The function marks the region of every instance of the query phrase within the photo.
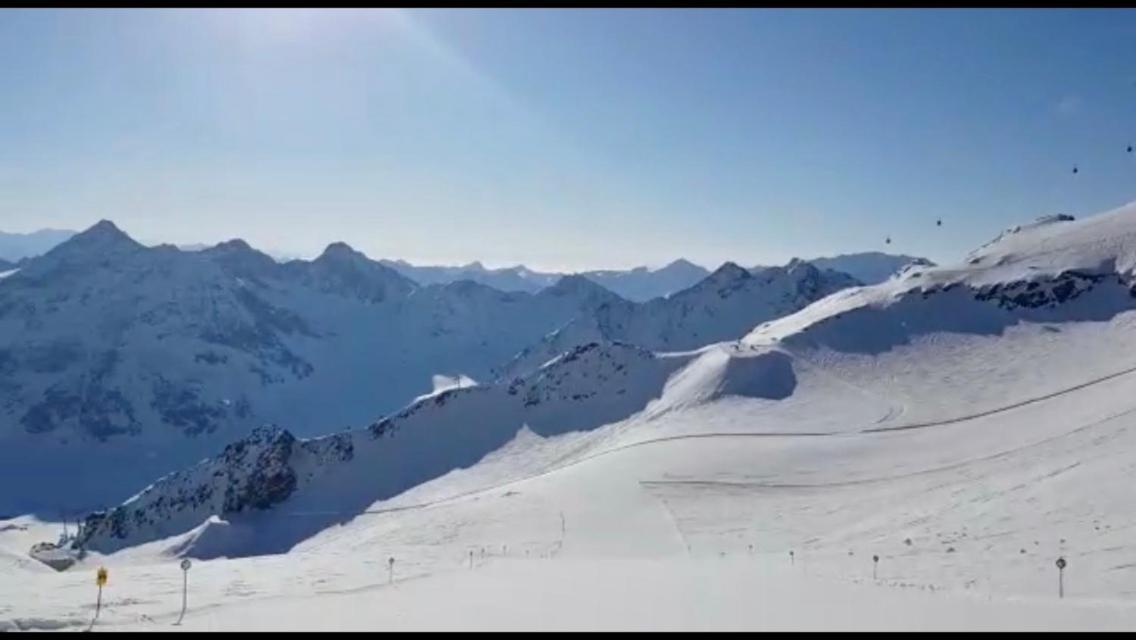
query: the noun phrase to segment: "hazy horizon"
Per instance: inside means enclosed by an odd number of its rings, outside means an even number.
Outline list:
[[[573,273],[615,271],[625,272],[634,269],[645,267],[651,270],[657,270],[679,261],[685,261],[712,272],[729,261],[747,268],[774,265],[754,263],[749,265],[729,258],[712,264],[699,262],[679,255],[659,263],[638,264],[627,267],[592,267],[580,269],[567,269],[547,268],[538,265],[519,263],[493,263],[477,259],[461,263],[436,263],[416,262],[395,256],[371,255],[343,240],[333,240],[320,249],[305,255],[291,254],[249,243],[252,248],[281,261],[294,259],[311,260],[317,257],[331,244],[343,242],[374,260],[400,261],[415,267],[434,267],[457,268],[468,267],[478,263],[487,270],[498,270],[522,267],[541,273]],[[212,247],[225,242],[244,238],[235,237],[213,242],[195,243],[177,243],[159,239],[137,237],[110,220],[121,231],[139,243],[149,247],[172,245],[183,251],[194,251]],[[15,232],[0,228],[0,235],[31,235],[42,232],[53,233],[81,233],[94,224],[78,229],[65,229],[49,228]],[[814,260],[870,253],[901,255],[897,252],[848,250],[838,254],[803,256],[794,256],[790,259]]]

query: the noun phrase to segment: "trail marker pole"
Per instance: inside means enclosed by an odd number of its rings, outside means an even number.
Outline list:
[[[1059,571],[1059,598],[1063,598],[1063,571],[1066,566],[1066,562],[1063,557],[1059,557],[1056,562],[1056,565]]]
[[[388,558],[388,583],[391,584],[393,583],[393,569],[395,562],[394,556]]]
[[[474,554],[473,550],[469,550],[469,567],[472,571],[473,567],[473,558]]]
[[[187,609],[188,574],[188,572],[192,565],[191,561],[187,558],[182,560],[179,566],[183,572],[183,602],[181,612],[178,619],[174,624],[177,626],[181,624]]]
[[[103,567],[99,567],[96,574],[96,582],[98,589],[96,604],[96,611],[88,628],[88,632],[92,630],[101,610],[101,595],[103,587],[106,584],[108,575],[107,570]]]
[[[879,559],[879,555],[873,555],[873,579],[877,579],[877,571]]]
[[[789,554],[791,562],[791,566],[795,566],[795,558],[794,551],[790,549]]]

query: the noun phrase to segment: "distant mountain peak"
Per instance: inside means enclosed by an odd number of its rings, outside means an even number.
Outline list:
[[[328,257],[352,257],[362,255],[343,241],[337,241],[329,244],[317,259]]]
[[[744,281],[752,279],[753,275],[747,270],[731,261],[727,261],[697,283],[673,295],[690,295],[695,292],[710,290],[731,290],[743,285]]]
[[[125,235],[113,222],[107,219],[101,219],[82,233],[80,234],[101,233],[115,233]]]
[[[102,257],[109,252],[115,252],[141,250],[145,248],[117,227],[113,222],[104,219],[85,230],[72,236],[49,251],[44,257],[54,256],[58,257],[62,256],[72,258],[78,256]]]
[[[583,294],[581,295],[596,294],[617,297],[617,295],[583,275],[577,274],[570,274],[562,277],[554,284],[543,291],[556,295]]]
[[[414,282],[400,274],[396,269],[371,259],[343,242],[332,242],[314,261],[293,263],[292,270],[301,273],[303,278],[314,278],[322,290],[345,293],[375,302],[379,302],[393,295],[399,296],[407,294],[417,286]]]
[[[96,239],[102,242],[127,242],[136,245],[138,244],[110,220],[102,219],[87,229],[73,236],[71,240],[80,239]]]
[[[709,275],[708,279],[720,280],[725,279],[744,279],[753,276],[750,272],[736,263],[731,261],[726,261]]]
[[[366,255],[342,241],[338,241],[329,244],[324,250],[313,262],[319,264],[365,264],[368,268],[377,267],[387,271],[391,269],[378,262],[370,260]]]
[[[214,251],[238,252],[255,251],[247,242],[242,239],[236,238],[219,243],[210,249]]]
[[[678,269],[703,271],[704,269],[700,266],[695,264],[684,258],[678,258],[661,268],[660,270],[674,270]]]
[[[201,255],[212,258],[233,275],[242,276],[267,276],[276,270],[278,263],[270,256],[252,247],[245,241],[241,239],[232,239],[200,251]]]
[[[567,290],[582,288],[601,288],[601,287],[580,274],[569,274],[561,277],[551,288]]]

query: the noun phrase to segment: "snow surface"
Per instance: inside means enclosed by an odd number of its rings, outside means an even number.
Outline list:
[[[430,393],[419,396],[415,398],[412,404],[426,399],[435,397],[441,393],[452,389],[476,386],[477,382],[473,379],[463,374],[452,375],[454,376],[440,375],[434,375],[432,379],[433,385],[433,389]]]
[[[784,318],[759,326],[744,339],[666,355],[606,342],[555,359],[523,379],[442,392],[369,429],[290,444],[274,435],[155,483],[122,508],[124,539],[96,526],[88,556],[59,574],[11,561],[14,580],[0,581],[0,624],[13,628],[85,628],[91,619],[93,568],[108,565],[112,574],[98,625],[119,629],[999,629],[1130,629],[1136,622],[1136,503],[1130,497],[1136,470],[1136,302],[1131,291],[1136,255],[1136,204],[1083,221],[1047,220],[1010,230],[954,267],[916,267],[878,285],[842,290]],[[297,488],[265,506],[218,512],[212,499],[183,511],[159,506],[222,471],[246,488],[282,469],[298,472]],[[59,528],[20,517],[27,529],[0,530],[0,549],[15,557],[37,527],[51,540]],[[182,627],[172,627],[180,608],[180,557],[194,557],[188,613]],[[1064,598],[1058,598],[1056,558],[1065,557]]]

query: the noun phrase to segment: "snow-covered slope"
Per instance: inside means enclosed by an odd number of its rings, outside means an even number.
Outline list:
[[[1105,320],[1133,306],[1136,260],[1136,205],[1129,206],[1078,221],[1066,216],[1041,218],[1034,223],[1012,227],[968,256],[962,265],[935,267],[912,265],[897,277],[875,286],[845,291],[799,312],[761,325],[745,339],[748,344],[765,344],[782,341],[823,345],[840,351],[879,351],[908,341],[918,335],[936,332],[997,333],[1024,320],[1040,321]]]
[[[690,350],[707,344],[740,338],[760,322],[794,312],[832,293],[859,284],[846,274],[820,270],[808,263],[796,260],[783,267],[764,268],[753,273],[733,263],[727,263],[693,286],[665,298],[657,298],[641,304],[621,301],[597,307],[593,313],[578,317],[519,354],[496,372],[506,378],[530,371],[574,346],[593,341],[618,341],[630,343],[655,351],[673,351]]]
[[[391,498],[425,481],[474,464],[487,455],[503,447],[521,431],[545,438],[573,431],[585,431],[632,416],[661,394],[668,373],[686,360],[682,357],[659,357],[631,346],[590,344],[569,352],[526,378],[506,384],[453,389],[422,399],[365,430],[300,441],[283,429],[262,429],[226,447],[220,455],[165,477],[113,511],[88,517],[77,543],[87,548],[104,552],[189,531],[213,515],[229,517],[271,508],[287,501],[335,512],[335,518],[357,514],[375,501]],[[225,548],[225,554],[283,552],[312,532],[313,523],[328,524],[317,519],[306,520],[300,530],[278,526],[272,537],[258,536],[245,549]]]
[[[849,274],[862,283],[869,285],[882,282],[900,271],[908,265],[913,263],[923,266],[934,266],[932,262],[925,259],[911,256],[890,254],[879,252],[864,252],[812,259],[808,261],[820,269],[829,269]]]

